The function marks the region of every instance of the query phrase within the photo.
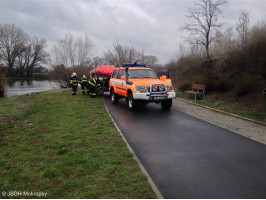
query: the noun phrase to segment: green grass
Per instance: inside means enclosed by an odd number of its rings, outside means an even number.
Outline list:
[[[147,181],[147,178],[140,170],[137,162],[127,148],[104,107],[104,101],[102,97],[90,98],[79,93],[77,96],[71,96],[71,91],[68,89],[62,92],[46,92],[33,96],[19,96],[0,99],[0,198],[2,191],[12,191],[47,192],[46,198],[114,198],[118,199],[125,198],[156,198],[150,186]],[[29,198],[25,196],[15,196],[15,198]]]
[[[194,96],[192,95],[188,95],[181,92],[176,92],[176,97],[185,99],[190,100],[197,104],[199,104],[208,107],[223,111],[247,118],[266,123],[266,112],[264,111],[258,111],[250,109],[242,109],[233,104],[226,103],[222,102],[218,102],[212,103],[201,99],[203,98],[199,97],[200,100],[194,101]]]
[[[241,109],[236,106],[235,105],[222,102],[211,103],[206,101],[197,101],[196,103],[204,106],[216,109],[230,113],[240,116],[250,119],[251,119],[265,123],[266,123],[266,112],[261,111],[261,112],[249,109]]]
[[[181,98],[187,98],[189,96],[187,95],[186,94],[182,92],[176,91],[176,97]]]

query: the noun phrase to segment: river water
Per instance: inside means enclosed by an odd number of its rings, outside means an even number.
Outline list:
[[[58,84],[52,81],[44,80],[23,80],[15,81],[11,80],[13,81],[8,81],[7,87],[7,91],[6,96],[20,95],[25,94],[30,94],[36,92],[40,92],[59,88]]]

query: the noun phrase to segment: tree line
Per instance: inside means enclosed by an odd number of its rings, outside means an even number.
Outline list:
[[[200,0],[195,2],[194,6],[188,9],[187,21],[182,29],[188,32],[186,39],[187,46],[179,45],[179,55],[168,62],[166,66],[173,76],[175,88],[182,91],[190,90],[193,83],[201,83],[207,85],[207,92],[213,92],[221,98],[227,97],[238,98],[251,95],[253,99],[261,99],[261,92],[265,88],[266,72],[266,48],[266,23],[263,21],[251,25],[249,13],[243,9],[235,25],[226,27],[222,20],[223,7],[228,3],[224,0]]]
[[[147,64],[148,66],[153,67],[157,65],[158,59],[152,55],[146,55],[143,50],[139,50],[133,47],[120,44],[118,40],[113,42],[112,48],[105,50],[102,57],[97,56],[93,57],[95,52],[95,44],[86,34],[82,35],[75,35],[70,32],[66,34],[53,45],[50,52],[47,51],[48,44],[46,39],[36,36],[32,36],[27,33],[20,27],[13,24],[0,24],[0,96],[3,96],[5,87],[4,84],[6,81],[6,76],[12,76],[26,78],[32,78],[33,73],[47,71],[46,67],[50,68],[54,68],[54,73],[51,74],[51,78],[57,80],[60,86],[66,87],[71,74],[75,70],[79,76],[84,74],[88,76],[91,69],[100,65],[111,65],[120,66],[124,63],[142,62]]]
[[[188,8],[186,17],[187,19],[184,25],[180,29],[187,32],[185,37],[185,42],[189,45],[187,46],[179,44],[179,56],[182,57],[185,55],[197,55],[205,60],[211,60],[224,57],[226,53],[235,48],[242,49],[246,47],[247,43],[252,42],[251,40],[253,32],[259,29],[263,29],[263,26],[265,26],[265,21],[252,27],[251,26],[249,14],[246,10],[242,10],[239,16],[238,22],[233,26],[225,27],[226,24],[221,21],[223,17],[223,8],[228,4],[227,0],[199,0],[195,1],[193,7]]]
[[[120,44],[118,40],[113,41],[112,48],[105,50],[102,57],[97,56],[95,57],[92,56],[95,50],[95,46],[92,40],[90,40],[88,36],[84,35],[84,37],[76,36],[75,37],[72,33],[68,33],[60,40],[54,45],[52,50],[55,60],[55,65],[59,65],[63,64],[66,68],[70,67],[79,66],[87,66],[92,68],[96,67],[100,65],[111,65],[120,66],[124,63],[128,63],[139,62],[146,63],[148,66],[153,67],[157,64],[158,60],[156,56],[150,55],[145,55],[144,50],[139,50],[131,46],[124,45]]]
[[[157,64],[158,60],[156,56],[150,55],[145,55],[144,50],[138,50],[132,46],[128,46],[120,44],[118,40],[113,42],[112,48],[105,50],[102,57],[96,56],[97,57],[92,57],[95,47],[94,43],[85,35],[84,37],[76,36],[75,37],[72,33],[68,33],[59,41],[54,45],[52,50],[55,62],[53,65],[54,71],[55,72],[51,73],[53,80],[56,80],[60,86],[65,87],[69,86],[69,79],[72,72],[76,72],[79,78],[83,75],[89,76],[91,69],[100,65],[107,65],[120,66],[124,63],[131,63],[135,62],[144,63],[148,66],[154,68],[158,66]]]
[[[9,76],[18,75],[22,77],[26,77],[30,78],[33,72],[36,68],[40,67],[44,64],[48,63],[48,59],[49,55],[45,49],[47,44],[46,40],[37,36],[31,36],[23,31],[23,29],[13,24],[5,24],[0,26],[0,65],[7,67],[7,73]]]
[[[35,70],[39,67],[46,65],[53,67],[57,65],[63,65],[67,68],[77,66],[85,66],[93,68],[103,64],[110,65],[114,65],[118,66],[126,62],[142,62],[146,63],[150,66],[154,66],[159,61],[154,55],[145,55],[144,50],[138,50],[133,47],[120,44],[118,40],[113,42],[113,48],[105,50],[103,57],[93,57],[95,46],[94,42],[85,34],[82,36],[76,36],[70,32],[64,35],[62,39],[59,40],[54,44],[50,53],[47,52],[47,40],[36,36],[31,36],[28,34],[21,28],[13,24],[0,24],[0,65],[8,68],[7,72],[9,76],[13,75],[30,78]]]

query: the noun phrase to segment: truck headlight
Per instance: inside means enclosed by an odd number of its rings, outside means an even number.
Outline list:
[[[159,85],[159,91],[164,91],[165,89],[164,85]]]
[[[173,90],[173,86],[165,86],[166,90],[168,91],[172,91]]]
[[[165,89],[164,85],[160,85],[156,84],[158,85],[152,85],[152,92],[160,92],[165,91]]]
[[[155,85],[152,86],[152,91],[155,92],[159,91],[158,90],[158,87]]]
[[[148,90],[148,86],[136,86],[136,90],[142,92],[147,92]]]

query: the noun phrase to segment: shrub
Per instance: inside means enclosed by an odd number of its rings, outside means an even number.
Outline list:
[[[86,75],[88,79],[89,78],[90,70],[92,68],[85,66],[75,66],[67,68],[62,64],[63,65],[60,65],[54,66],[54,71],[49,73],[49,78],[55,81],[59,84],[60,87],[69,87],[70,85],[70,79],[71,75],[73,72],[77,73],[77,78],[79,79],[83,76],[81,75]]]
[[[218,77],[211,72],[212,71],[206,70],[204,71],[202,71],[202,73],[196,76],[194,76],[194,80],[193,82],[195,83],[202,84],[206,85],[206,93],[209,93],[215,91],[217,87],[217,83]]]
[[[221,79],[217,81],[216,89],[220,92],[226,92],[230,90],[233,86],[230,80],[228,79]]]
[[[72,72],[70,73],[76,72],[77,74],[77,78],[79,79],[84,75],[86,75],[87,78],[89,78],[91,69],[93,68],[90,67],[81,65],[79,66],[74,66],[68,69]]]
[[[187,82],[183,82],[185,83],[181,83],[179,87],[180,90],[184,92],[185,91],[191,90],[192,86],[192,84]]]
[[[239,78],[235,79],[235,86],[234,91],[235,89],[235,94],[237,97],[241,97],[254,92],[257,84],[258,77],[250,74],[244,73],[246,74],[242,74]]]
[[[6,92],[6,87],[7,77],[6,79],[7,69],[5,67],[1,66],[0,67],[0,97],[4,97]]]
[[[64,87],[64,88],[69,86],[70,75],[71,75],[68,69],[63,65],[58,65],[54,67],[54,71],[49,73],[49,78],[55,81],[59,84],[60,87]]]

